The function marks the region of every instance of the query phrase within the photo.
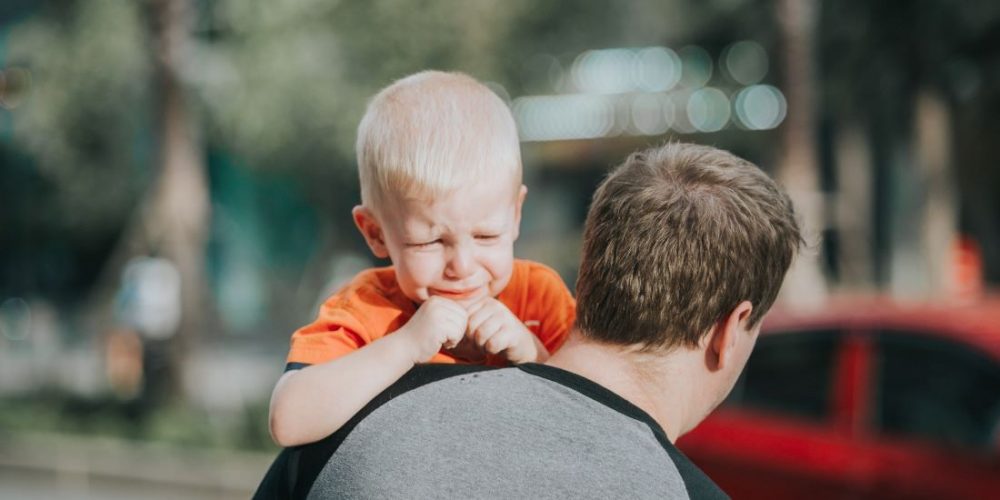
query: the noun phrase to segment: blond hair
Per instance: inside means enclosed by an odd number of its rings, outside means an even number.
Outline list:
[[[509,181],[519,186],[521,180],[520,147],[515,123],[507,105],[486,86],[465,74],[425,71],[401,79],[386,87],[373,97],[359,126],[356,149],[363,206],[377,210],[386,200],[400,197],[428,200],[470,183]]]
[[[583,336],[610,344],[639,346],[647,350],[697,345],[708,330],[746,299],[754,306],[748,323],[755,326],[773,304],[785,274],[802,240],[791,202],[771,178],[754,165],[727,152],[710,147],[675,143],[633,154],[604,180],[594,195],[585,226],[583,256],[577,286],[577,325]]]

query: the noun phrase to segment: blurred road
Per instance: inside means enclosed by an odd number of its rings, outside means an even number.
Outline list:
[[[98,438],[35,434],[15,436],[0,436],[0,499],[49,499],[60,500],[93,499],[244,499],[250,497],[269,464],[276,454],[233,452],[209,450],[188,450],[172,446]]]

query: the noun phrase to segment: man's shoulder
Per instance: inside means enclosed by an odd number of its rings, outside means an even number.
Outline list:
[[[455,496],[473,496],[490,482],[476,471],[489,470],[522,479],[519,483],[499,486],[498,495],[572,497],[595,492],[608,496],[664,497],[693,490],[686,460],[669,443],[659,426],[646,414],[612,392],[587,379],[551,366],[533,365],[491,370],[478,366],[428,365],[415,368],[382,394],[336,434],[320,442],[293,450],[298,497],[313,490],[316,495],[348,496],[392,492],[405,496],[440,496],[440,470],[447,469],[466,482],[447,485]],[[623,485],[618,479],[625,472],[642,480]]]
[[[467,374],[496,369],[490,367],[475,365],[445,364],[422,364],[415,367],[377,396],[336,432],[319,441],[282,450],[265,475],[253,498],[258,499],[285,498],[306,498],[312,488],[317,477],[353,430],[372,413],[397,398],[408,394],[412,391],[432,383]]]
[[[378,395],[346,424],[340,430],[347,435],[358,423],[387,403],[395,399],[406,395],[419,388],[455,377],[498,369],[489,366],[465,364],[418,364]]]

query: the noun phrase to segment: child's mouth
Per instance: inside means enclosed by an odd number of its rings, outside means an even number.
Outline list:
[[[435,295],[454,300],[461,300],[474,297],[479,292],[479,287],[473,288],[458,290],[431,289],[431,295]]]

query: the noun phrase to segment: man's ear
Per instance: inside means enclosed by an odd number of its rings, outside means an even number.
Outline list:
[[[522,206],[528,191],[526,185],[521,185],[515,202],[515,212],[514,229],[513,240],[517,239],[519,235],[520,221],[521,223]]]
[[[750,330],[749,321],[753,308],[749,301],[742,301],[725,317],[719,320],[713,327],[709,335],[707,359],[710,364],[709,368],[714,371],[727,368],[735,362],[742,362],[740,347],[742,343],[755,341],[756,329]]]
[[[390,257],[386,246],[381,225],[373,212],[369,209],[359,204],[352,209],[352,214],[354,222],[366,241],[373,254],[378,258],[384,259]]]

